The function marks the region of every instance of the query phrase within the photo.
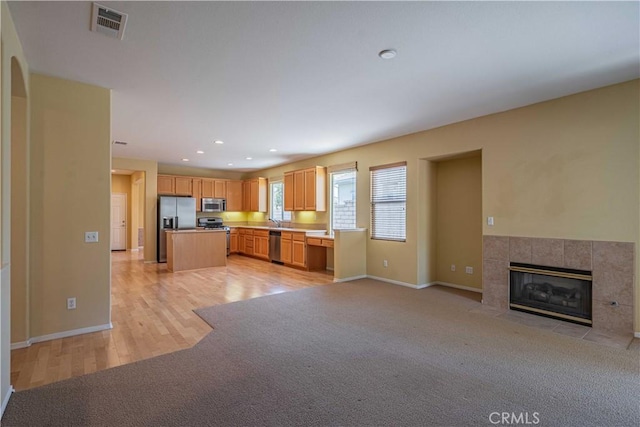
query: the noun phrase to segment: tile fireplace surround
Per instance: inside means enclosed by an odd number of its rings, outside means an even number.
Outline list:
[[[593,329],[608,331],[622,335],[633,335],[633,295],[635,251],[634,243],[553,239],[484,235],[483,240],[483,304],[500,309],[507,309],[509,305],[509,262],[516,262],[554,267],[560,267],[592,271]],[[610,303],[617,302],[617,306]]]

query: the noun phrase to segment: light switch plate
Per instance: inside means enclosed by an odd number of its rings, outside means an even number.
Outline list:
[[[490,216],[487,219],[487,223],[489,226],[493,226],[494,224],[494,217]]]
[[[97,231],[93,231],[89,232],[85,232],[85,243],[97,243],[99,239]]]

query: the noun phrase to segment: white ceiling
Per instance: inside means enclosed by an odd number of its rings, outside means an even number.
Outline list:
[[[640,77],[639,2],[501,2],[98,2],[130,15],[122,42],[90,31],[91,2],[10,2],[10,9],[32,71],[112,88],[112,139],[129,142],[126,147],[113,146],[113,156],[151,159],[170,164],[184,164],[181,159],[190,158],[189,166],[248,171],[414,132]],[[399,54],[392,60],[381,60],[376,53],[385,48],[395,48]],[[225,145],[213,145],[215,139],[223,140]]]

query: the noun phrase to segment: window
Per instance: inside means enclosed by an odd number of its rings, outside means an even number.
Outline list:
[[[374,167],[370,168],[371,180],[371,239],[406,241],[406,162]]]
[[[270,183],[270,207],[269,211],[270,215],[270,218],[279,221],[291,221],[291,212],[284,211],[284,186],[282,181],[274,181]]]
[[[330,208],[331,230],[344,229],[352,229],[356,228],[356,179],[357,167],[355,162],[353,163],[329,167],[330,179]]]

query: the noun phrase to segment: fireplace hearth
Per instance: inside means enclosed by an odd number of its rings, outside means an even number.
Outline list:
[[[509,268],[510,272],[509,277],[509,305],[511,309],[528,312],[544,316],[557,318],[585,325],[592,325],[592,276],[590,271],[543,266],[511,262]]]

